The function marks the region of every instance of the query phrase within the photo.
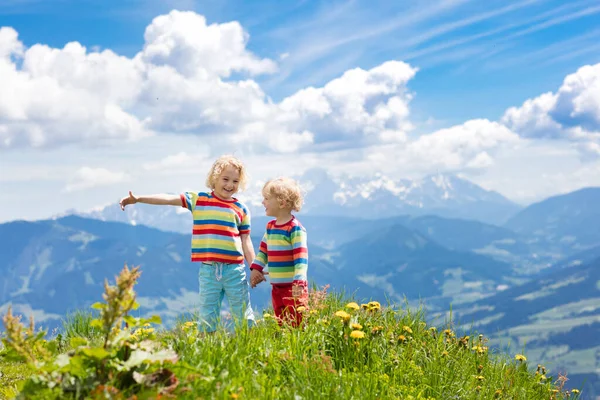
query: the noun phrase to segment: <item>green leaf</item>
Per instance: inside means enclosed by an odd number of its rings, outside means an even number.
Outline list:
[[[97,302],[92,305],[91,306],[92,309],[102,310],[106,308],[106,304],[99,302]]]
[[[162,320],[160,316],[156,315],[154,315],[148,319],[147,319],[143,322],[147,323],[162,324]]]
[[[78,347],[87,345],[88,343],[87,339],[80,337],[72,337],[70,340],[70,346],[73,348],[78,348]]]
[[[129,328],[131,328],[137,326],[139,323],[138,318],[128,315],[127,315],[123,317],[123,320],[127,323]]]
[[[93,319],[90,324],[90,327],[101,329],[103,329],[103,322],[99,319]]]
[[[94,347],[96,348],[86,348],[82,349],[82,353],[87,356],[98,360],[102,360],[106,358],[110,355],[105,349],[98,347]]]

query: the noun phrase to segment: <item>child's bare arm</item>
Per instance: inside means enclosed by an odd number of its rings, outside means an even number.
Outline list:
[[[250,235],[248,234],[244,234],[240,235],[244,257],[246,261],[249,266],[252,265],[253,262],[255,258],[255,253],[251,239]]]
[[[123,198],[119,203],[123,211],[126,206],[131,204],[140,203],[150,204],[157,205],[166,205],[181,206],[182,204],[181,199],[179,195],[167,194],[159,194],[138,196],[134,196],[130,190],[129,192],[129,196]]]

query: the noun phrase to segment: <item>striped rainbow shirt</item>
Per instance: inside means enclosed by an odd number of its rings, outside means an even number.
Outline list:
[[[268,266],[270,280],[273,285],[284,286],[307,281],[308,258],[307,239],[307,234],[305,229],[295,217],[288,222],[281,225],[277,225],[275,220],[269,221],[266,226],[266,230],[259,247],[259,251],[255,259],[250,268],[261,271]]]
[[[240,235],[250,234],[250,214],[248,208],[241,202],[235,198],[224,200],[215,196],[214,192],[208,193],[201,192],[197,193],[191,192],[185,192],[180,195],[183,207],[191,211],[193,216],[193,228],[191,244],[191,260],[195,262],[217,262],[233,264],[240,264],[244,262],[244,255]]]

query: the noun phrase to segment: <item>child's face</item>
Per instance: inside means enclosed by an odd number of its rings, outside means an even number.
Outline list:
[[[222,171],[215,183],[215,187],[214,189],[215,193],[218,197],[226,200],[231,199],[233,195],[237,192],[239,184],[240,176],[239,171],[235,168],[231,166],[226,166]]]
[[[262,203],[265,208],[265,212],[267,216],[276,217],[279,212],[281,209],[281,207],[276,197],[271,195],[264,196],[263,194],[263,201]]]

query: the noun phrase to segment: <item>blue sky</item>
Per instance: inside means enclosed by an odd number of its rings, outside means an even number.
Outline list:
[[[109,48],[120,54],[132,56],[142,47],[144,30],[155,16],[173,9],[192,10],[205,15],[211,24],[238,20],[250,35],[248,48],[259,55],[275,59],[281,54],[292,53],[292,59],[283,63],[282,74],[258,80],[268,89],[268,94],[277,100],[305,86],[320,86],[346,70],[355,67],[370,68],[390,59],[404,60],[419,66],[420,72],[409,87],[419,94],[411,105],[425,120],[430,117],[454,123],[473,118],[499,118],[506,108],[535,95],[558,87],[564,77],[582,65],[600,63],[600,5],[595,1],[526,1],[520,2],[492,1],[447,1],[446,11],[434,9],[433,2],[390,1],[386,2],[344,1],[323,2],[311,1],[194,1],[129,0],[123,1],[9,0],[0,10],[2,25],[15,27],[25,45],[44,43],[54,47],[62,47],[70,41],[77,41],[87,47]],[[404,15],[415,15],[422,20],[413,22]],[[295,51],[304,52],[294,59]]]
[[[50,69],[47,59],[27,50],[39,43],[60,52],[68,42],[77,42],[86,47],[85,56],[108,49],[132,63],[145,46],[144,32],[160,16],[168,16],[171,26],[161,30],[157,40],[173,40],[169,55],[144,54],[143,75],[158,66],[169,65],[178,78],[185,77],[190,84],[201,85],[199,76],[192,77],[190,71],[206,67],[214,82],[235,82],[235,100],[224,98],[214,102],[218,122],[194,121],[193,115],[211,108],[210,97],[196,98],[194,94],[174,112],[146,113],[147,99],[128,92],[113,98],[112,93],[95,100],[110,108],[114,105],[132,117],[124,137],[137,140],[129,147],[104,140],[103,132],[77,132],[74,123],[62,126],[65,109],[39,118],[31,110],[31,100],[23,100],[23,113],[3,111],[0,94],[0,140],[4,123],[7,140],[0,148],[4,171],[13,170],[12,178],[0,180],[2,187],[0,221],[16,216],[30,218],[42,217],[82,203],[92,206],[103,204],[154,169],[132,170],[136,156],[139,164],[157,164],[178,154],[185,161],[190,156],[189,145],[208,158],[238,143],[245,143],[238,150],[250,158],[266,157],[249,137],[259,137],[261,127],[290,134],[295,148],[281,149],[282,137],[270,137],[272,151],[277,154],[294,153],[320,165],[325,158],[337,171],[363,170],[357,165],[340,165],[349,158],[342,151],[359,142],[364,162],[373,153],[383,156],[409,150],[405,157],[415,162],[393,166],[386,162],[379,168],[394,175],[413,176],[446,169],[450,172],[460,172],[485,187],[497,190],[517,201],[527,202],[594,183],[598,163],[595,157],[600,118],[595,95],[578,86],[581,96],[570,96],[568,88],[561,92],[566,77],[577,73],[581,67],[600,64],[600,3],[587,0],[564,2],[551,0],[503,1],[435,0],[424,2],[309,1],[81,0],[3,0],[0,4],[0,27],[12,27],[22,48],[9,58],[22,78],[33,70],[46,75],[72,96],[94,97],[93,87],[77,87],[59,76],[61,69],[77,71],[76,60],[60,61]],[[353,129],[338,120],[334,111],[307,110],[308,104],[297,95],[290,108],[312,113],[308,123],[267,125],[290,110],[285,100],[311,87],[322,88],[351,69],[372,71],[390,61],[400,61],[384,73],[393,89],[367,95],[366,88],[350,90],[347,96],[370,97],[363,105],[375,108],[357,123],[363,135],[358,142],[343,131]],[[183,30],[183,18],[171,10],[192,11],[220,29],[235,20],[247,36],[244,48],[231,54],[241,58],[222,68],[211,63],[227,64],[229,60],[214,61],[210,42],[190,45],[184,39],[200,33]],[[466,129],[499,129],[491,141],[482,139],[438,149],[450,161],[427,169],[427,158],[441,155],[424,153],[424,143],[441,143],[442,132],[472,120],[483,121]],[[25,192],[35,174],[37,184],[65,194],[45,211],[27,212],[10,205],[20,192]],[[581,113],[592,122],[582,134],[575,121],[557,123],[560,106]],[[551,105],[532,114],[522,105],[529,99],[538,99],[548,91],[556,96]],[[241,109],[252,107],[251,115],[234,124],[222,119],[238,101]],[[350,78],[320,97],[336,107],[344,87],[357,82]],[[374,117],[377,104],[385,104],[391,95],[399,101],[385,113],[398,113],[382,122]],[[533,172],[507,189],[511,167],[518,172],[528,164]],[[48,178],[38,169],[31,175],[37,161],[64,175],[64,179]],[[88,176],[85,171],[105,176],[98,186],[72,184]],[[144,90],[157,83],[146,76],[130,82]],[[226,140],[206,135],[210,132],[229,132]],[[120,68],[119,62],[106,57],[106,68]],[[560,157],[568,168],[554,170],[556,157]],[[48,117],[56,127],[54,133],[44,131]],[[154,86],[157,101],[167,87]],[[197,99],[202,107],[181,111]],[[450,154],[472,146],[472,154]],[[505,113],[513,106],[520,110],[510,118]],[[260,93],[238,82],[251,81]],[[271,104],[282,105],[283,111],[267,110]],[[119,161],[125,151],[133,164]],[[44,138],[41,145],[30,138],[38,134]],[[345,104],[338,116],[349,117]],[[64,161],[74,151],[81,156]],[[269,172],[257,169],[257,177]],[[93,118],[81,126],[94,125]],[[24,125],[16,131],[16,120]],[[212,145],[203,146],[208,137]],[[183,175],[179,184],[190,178]]]

